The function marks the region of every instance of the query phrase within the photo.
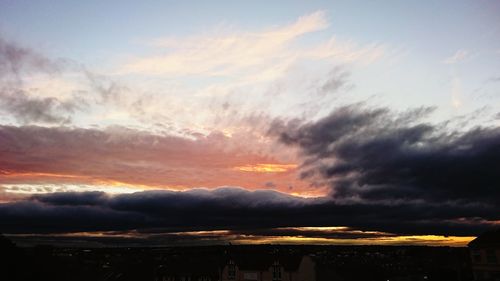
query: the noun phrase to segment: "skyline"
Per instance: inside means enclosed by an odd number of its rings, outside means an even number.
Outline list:
[[[17,237],[56,240],[61,237],[86,241],[113,239],[157,244],[222,243],[399,244],[462,246],[483,231],[500,226],[500,194],[497,162],[500,158],[500,4],[493,1],[452,1],[413,3],[390,1],[374,4],[345,1],[311,1],[273,2],[236,3],[221,1],[202,3],[90,1],[83,3],[44,1],[5,1],[0,4],[0,233]]]

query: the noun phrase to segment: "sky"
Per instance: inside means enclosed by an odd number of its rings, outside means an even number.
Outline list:
[[[470,1],[146,1],[6,1],[0,1],[0,232],[21,241],[99,245],[179,245],[241,243],[436,245],[464,246],[480,232],[500,226],[500,103],[500,2],[488,0]]]

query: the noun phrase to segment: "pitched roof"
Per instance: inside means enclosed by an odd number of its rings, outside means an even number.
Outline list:
[[[491,246],[500,246],[500,228],[495,230],[484,233],[473,240],[467,245],[470,247]]]

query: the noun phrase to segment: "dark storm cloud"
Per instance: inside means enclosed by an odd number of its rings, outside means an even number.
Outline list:
[[[36,201],[53,205],[60,205],[79,206],[84,205],[93,206],[105,203],[107,197],[106,193],[94,191],[96,192],[87,192],[83,193],[77,192],[66,192],[54,193],[49,196],[45,195],[35,195],[31,198]]]
[[[420,201],[432,203],[445,202],[460,202],[464,204],[474,204],[493,207],[500,206],[500,165],[500,127],[478,127],[463,131],[447,129],[446,125],[435,125],[421,121],[432,109],[424,108],[397,114],[385,108],[367,108],[360,105],[353,105],[338,109],[328,116],[316,122],[311,123],[289,122],[276,122],[273,126],[271,132],[278,135],[281,141],[289,145],[300,147],[306,159],[304,163],[302,177],[332,186],[332,196],[338,200],[361,200],[365,202],[379,202]]]
[[[477,127],[470,129],[450,129],[446,122],[438,125],[423,121],[433,108],[421,108],[401,113],[395,113],[386,108],[370,108],[357,104],[338,109],[326,117],[314,122],[304,122],[297,120],[285,122],[278,120],[271,126],[270,133],[279,137],[280,141],[288,145],[299,147],[304,158],[301,178],[312,181],[312,185],[326,185],[331,187],[331,202],[320,207],[324,218],[328,217],[331,222],[356,228],[411,234],[441,234],[452,233],[456,235],[475,234],[483,223],[497,221],[500,210],[500,180],[498,163],[500,159],[500,129],[496,127]],[[348,215],[351,219],[347,221],[331,216],[332,212]]]
[[[259,229],[272,229],[281,235],[295,235],[298,229],[277,229],[278,228],[312,226],[345,226],[359,230],[373,230],[399,234],[475,235],[478,230],[483,230],[489,226],[484,220],[500,220],[500,213],[497,208],[489,206],[444,203],[440,204],[416,203],[358,203],[342,204],[327,198],[306,199],[272,191],[249,191],[238,188],[221,188],[212,191],[197,189],[183,192],[163,191],[142,192],[112,196],[96,192],[74,193],[57,193],[34,196],[25,200],[0,204],[0,232],[9,233],[57,233],[95,231],[137,231],[144,234],[157,234],[199,230],[229,230],[236,234],[250,234]],[[322,233],[322,237],[355,237],[363,234],[343,233]],[[310,233],[303,231],[303,235],[320,236],[320,232]]]
[[[224,188],[213,191],[201,190],[194,190],[183,192],[157,191],[111,196],[96,192],[74,193],[57,193],[34,196],[27,200],[3,204],[0,205],[0,232],[11,233],[28,233],[121,230],[167,227],[172,228],[199,227],[203,229],[222,227],[239,227],[273,223],[271,218],[265,219],[261,222],[260,215],[268,213],[274,213],[279,216],[284,211],[299,207],[305,203],[297,198],[270,191],[260,191],[252,192],[234,188]]]

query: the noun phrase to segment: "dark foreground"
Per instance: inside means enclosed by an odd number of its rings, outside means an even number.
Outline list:
[[[3,262],[0,280],[74,280],[97,281],[101,280],[174,281],[259,280],[290,281],[357,280],[441,280],[472,280],[468,250],[463,248],[406,246],[336,246],[242,245],[186,247],[144,248],[68,248],[44,246],[25,248],[18,247],[3,237],[0,252]],[[307,256],[314,271],[303,273],[298,271],[308,271],[303,260]]]

